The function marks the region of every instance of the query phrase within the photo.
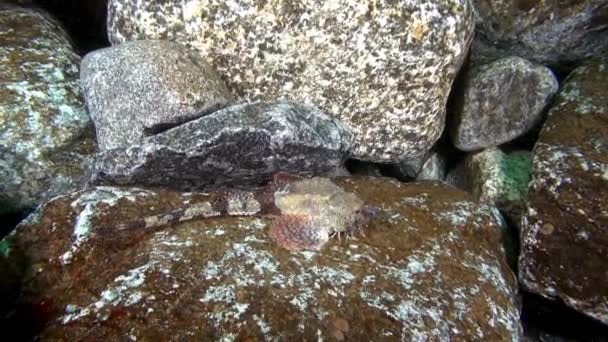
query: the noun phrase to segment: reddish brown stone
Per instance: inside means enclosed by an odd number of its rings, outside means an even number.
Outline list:
[[[332,239],[318,252],[291,252],[274,244],[268,236],[270,218],[234,217],[209,218],[173,224],[135,236],[99,234],[98,227],[109,227],[136,218],[160,213],[203,200],[208,195],[102,187],[57,198],[38,209],[13,237],[13,246],[23,251],[31,261],[20,302],[32,306],[42,299],[46,299],[49,315],[40,337],[44,340],[118,340],[130,337],[139,340],[315,340],[319,339],[365,341],[373,339],[394,340],[415,338],[439,339],[509,341],[521,338],[518,309],[516,305],[517,282],[505,262],[500,237],[502,228],[494,207],[477,204],[466,193],[439,183],[404,184],[380,179],[349,178],[334,181],[347,191],[355,193],[368,204],[381,210],[360,235]]]
[[[534,151],[532,179],[529,189],[527,212],[522,223],[522,254],[520,258],[520,281],[530,290],[549,298],[559,298],[572,307],[588,315],[608,324],[608,237],[608,94],[608,63],[596,61],[575,70],[566,81],[564,88],[549,113]]]

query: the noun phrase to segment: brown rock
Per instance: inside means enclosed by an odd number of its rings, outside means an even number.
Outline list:
[[[381,336],[385,341],[410,338],[509,341],[522,338],[516,301],[517,282],[505,262],[500,239],[501,228],[493,207],[475,204],[465,193],[439,183],[407,184],[367,178],[342,178],[334,182],[381,210],[360,236],[330,240],[320,252],[290,252],[271,243],[267,233],[270,217],[226,217],[191,221],[140,234],[100,229],[138,217],[166,211],[204,199],[204,194],[101,187],[57,198],[43,206],[20,227],[15,237],[15,247],[20,247],[32,262],[20,301],[28,306],[45,297],[51,314],[39,338],[45,340],[115,340],[128,336],[141,340],[261,340],[274,339],[297,340],[326,338],[338,340],[368,340]]]
[[[608,62],[596,61],[576,69],[570,76],[549,114],[534,150],[532,178],[529,189],[527,211],[522,224],[522,253],[520,259],[520,281],[530,290],[549,298],[559,298],[572,307],[588,315],[608,324],[608,273],[606,267],[608,259],[608,98],[605,91],[608,87]]]

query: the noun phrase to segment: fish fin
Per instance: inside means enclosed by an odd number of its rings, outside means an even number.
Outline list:
[[[281,215],[274,220],[270,228],[269,234],[271,239],[281,247],[294,251],[306,249],[313,250],[320,250],[325,243],[329,240],[329,236],[327,230],[320,227],[308,217],[304,215]]]

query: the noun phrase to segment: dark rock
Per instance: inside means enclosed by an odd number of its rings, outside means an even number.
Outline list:
[[[25,306],[45,298],[50,314],[39,337],[43,340],[117,340],[127,336],[140,340],[304,340],[329,339],[344,340],[397,339],[520,340],[522,335],[516,301],[517,283],[505,262],[500,242],[501,225],[492,207],[477,204],[465,193],[437,183],[409,184],[366,178],[342,179],[333,182],[382,211],[365,228],[365,235],[331,240],[318,252],[290,252],[274,244],[268,236],[269,217],[225,217],[182,222],[154,231],[112,231],[111,227],[132,219],[202,202],[207,194],[181,194],[166,190],[150,191],[101,187],[57,198],[39,208],[26,224],[20,226],[15,236],[15,245],[21,246],[32,263],[20,302]],[[72,253],[71,262],[64,263],[66,253]]]
[[[82,62],[81,79],[87,105],[95,124],[100,150],[107,150],[140,142],[144,136],[150,135],[204,115],[226,106],[231,100],[231,95],[223,82],[211,67],[178,43],[166,41],[137,41],[95,51],[85,56]]]
[[[550,111],[534,150],[533,168],[528,197],[527,209],[522,225],[522,254],[520,258],[520,280],[527,289],[548,298],[558,298],[575,309],[608,324],[608,219],[608,97],[605,91],[608,87],[608,62],[595,61],[576,69],[567,79],[564,87]]]
[[[540,65],[536,65],[518,57],[510,57],[498,60],[490,64],[473,70],[465,77],[464,88],[464,93],[455,111],[451,129],[451,138],[454,145],[464,151],[471,151],[503,144],[512,140],[524,134],[541,122],[543,110],[558,89],[558,82],[550,69]]]
[[[78,83],[78,67],[81,60],[73,50],[67,35],[56,21],[44,12],[0,4],[0,206],[2,211],[28,208],[57,195],[78,189],[86,181],[95,146],[90,118],[86,111]]]
[[[398,173],[400,179],[413,179],[417,181],[431,180],[442,181],[445,179],[447,170],[447,160],[437,148],[434,148],[423,158],[412,160],[408,160],[402,161],[396,165],[396,170]]]
[[[271,101],[281,98],[315,105],[353,128],[355,139],[353,155],[357,159],[376,162],[398,162],[405,158],[418,158],[424,155],[441,135],[445,118],[445,106],[453,80],[467,53],[473,30],[472,6],[466,0],[382,1],[366,4],[359,1],[325,2],[306,2],[286,0],[271,2],[239,1],[185,1],[180,0],[136,2],[123,0],[111,0],[109,6],[109,37],[113,44],[140,39],[167,39],[179,41],[198,49],[205,60],[215,67],[226,82],[236,93],[247,99]]]
[[[557,66],[573,64],[594,56],[602,56],[608,54],[608,3],[604,0],[550,1],[510,0],[473,0],[477,17],[476,36],[472,47],[471,59],[474,64],[482,64],[509,55],[516,55],[543,64],[548,64]]]
[[[335,173],[349,155],[353,135],[346,126],[313,107],[285,102],[269,103],[262,102],[232,106],[151,137],[146,138],[139,144],[107,151],[98,155],[92,180],[97,184],[145,185],[154,186],[162,185],[180,189],[202,189],[224,185],[255,185],[270,180],[275,172],[284,171],[302,175],[326,175]]]

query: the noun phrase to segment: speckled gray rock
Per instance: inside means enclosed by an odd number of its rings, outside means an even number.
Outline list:
[[[474,64],[485,63],[509,55],[516,55],[543,64],[559,65],[575,63],[593,56],[602,56],[608,54],[608,3],[604,0],[554,1],[486,0],[472,0],[475,7],[477,25],[475,39],[472,47],[471,60]]]
[[[549,69],[541,65],[537,65],[518,57],[508,57],[471,71],[465,78],[464,87],[464,95],[457,102],[450,133],[453,144],[458,148],[465,151],[471,151],[499,145],[512,140],[522,135],[539,123],[542,119],[543,110],[559,87],[558,81]]]
[[[163,41],[136,41],[109,48],[97,50],[89,54],[82,60],[81,79],[87,105],[96,128],[100,150],[107,150],[136,143],[144,137],[199,117],[226,106],[231,100],[231,95],[224,83],[210,66],[187,48],[175,42]]]
[[[430,149],[443,130],[446,102],[454,78],[467,52],[473,29],[472,5],[466,0],[435,0],[363,1],[357,0],[334,2],[278,0],[270,3],[251,0],[226,1],[178,0],[138,2],[123,0],[111,0],[109,4],[109,34],[111,42],[115,44],[131,40],[159,37],[178,40],[200,50],[204,58],[217,69],[227,83],[237,94],[249,99],[273,100],[284,97],[297,102],[312,103],[350,126],[355,134],[354,158],[377,162],[397,162],[407,157],[420,157]]]
[[[335,173],[348,156],[352,142],[352,132],[338,120],[331,118],[314,107],[286,102],[268,103],[259,102],[232,106],[151,137],[146,138],[139,144],[103,152],[98,157],[92,179],[93,183],[112,184],[162,185],[180,189],[200,189],[223,185],[254,185],[269,180],[276,171],[284,171],[304,175],[326,175]]]
[[[204,201],[208,194],[101,187],[57,198],[39,208],[11,239],[13,250],[21,250],[31,262],[19,301],[24,309],[44,303],[47,315],[40,318],[40,340],[120,340],[127,336],[138,340],[193,341],[372,341],[403,341],[416,340],[441,341],[520,341],[522,336],[517,305],[517,281],[506,264],[500,241],[501,223],[493,207],[479,204],[462,191],[437,183],[411,184],[362,177],[351,179],[336,179],[334,183],[385,212],[366,225],[366,236],[330,240],[319,252],[291,252],[274,244],[268,234],[272,217],[224,217],[177,223],[152,231],[125,230],[119,234],[108,228],[138,217],[165,212]],[[73,252],[73,261],[67,265],[61,262],[66,252]]]
[[[86,111],[78,83],[78,67],[81,59],[73,50],[68,37],[57,22],[44,12],[0,4],[0,203],[1,211],[8,209],[17,210],[34,206],[48,198],[74,190],[83,184],[92,161],[94,146],[91,121]]]
[[[592,62],[578,68],[569,76],[549,113],[534,150],[532,177],[528,193],[527,209],[522,225],[522,253],[520,259],[520,281],[529,290],[549,298],[559,298],[568,305],[608,325],[608,206],[608,93],[608,61]]]

